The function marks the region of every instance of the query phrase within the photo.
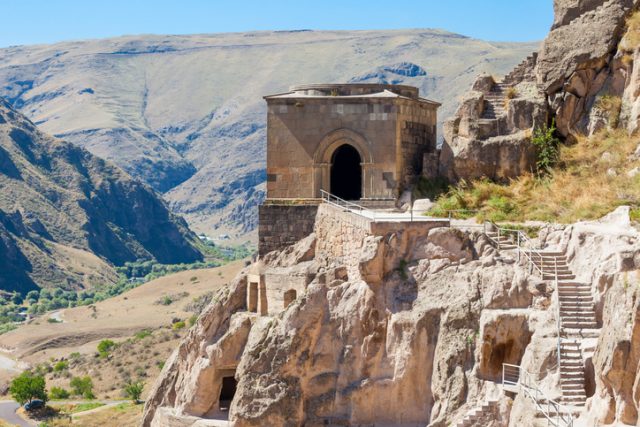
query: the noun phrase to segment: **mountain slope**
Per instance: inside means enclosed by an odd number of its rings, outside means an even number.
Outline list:
[[[439,30],[398,30],[394,31],[330,31],[264,32],[183,36],[140,36],[0,49],[0,93],[46,131],[87,148],[92,153],[112,161],[164,193],[173,210],[183,214],[192,226],[211,235],[229,231],[243,234],[256,228],[256,206],[264,196],[266,109],[261,96],[286,90],[289,85],[324,82],[384,82],[409,84],[420,88],[422,95],[443,102],[439,115],[441,121],[452,114],[460,96],[479,72],[486,71],[501,76],[537,47],[537,43],[490,43]]]
[[[192,262],[201,258],[201,254],[188,241],[194,237],[182,219],[173,215],[151,189],[131,179],[126,173],[77,146],[51,137],[41,132],[25,117],[0,100],[0,260],[0,289],[24,291],[39,286],[56,285],[65,288],[86,286],[103,281],[112,281],[116,278],[110,265],[138,259],[154,259],[165,263]]]

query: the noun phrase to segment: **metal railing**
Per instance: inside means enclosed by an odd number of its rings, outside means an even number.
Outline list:
[[[435,219],[420,215],[414,217],[414,213],[412,208],[407,215],[407,213],[398,213],[382,212],[371,209],[354,202],[345,200],[324,190],[321,190],[321,200],[324,202],[340,208],[358,215],[374,222],[396,221],[403,222],[422,222],[438,220],[439,221],[447,221],[447,218],[439,218]]]
[[[509,388],[516,389],[532,400],[537,408],[547,420],[549,424],[555,427],[573,427],[574,423],[572,412],[567,407],[556,401],[548,397],[538,386],[535,376],[517,365],[507,364],[503,364],[502,382],[503,388]]]
[[[485,233],[496,245],[499,250],[501,247],[501,241],[503,237],[508,239],[509,238],[514,237],[512,244],[516,246],[519,261],[522,256],[526,257],[528,267],[532,273],[535,269],[543,278],[545,262],[544,257],[530,238],[520,230],[501,227],[494,223],[489,221],[484,224],[490,224],[497,234],[496,239],[487,233],[487,227],[485,227]]]

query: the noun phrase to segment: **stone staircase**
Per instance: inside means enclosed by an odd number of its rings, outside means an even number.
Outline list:
[[[557,288],[561,334],[560,345],[560,383],[562,391],[562,403],[568,406],[584,406],[586,399],[585,387],[584,366],[581,346],[582,338],[586,336],[597,336],[598,327],[590,284],[576,282],[575,276],[569,266],[565,255],[561,252],[544,251],[539,253],[542,257],[534,259],[536,265],[542,270],[543,280],[555,280],[556,270],[558,275]]]
[[[490,421],[495,420],[496,408],[499,401],[491,400],[482,403],[482,404],[468,412],[463,419],[456,424],[456,427],[470,427],[475,426],[480,427],[488,425]]]
[[[490,92],[487,93],[484,97],[484,110],[481,119],[496,119],[506,114],[505,104],[506,96],[506,89],[512,85],[501,82],[496,82]]]
[[[509,85],[513,86],[525,80],[535,80],[533,73],[534,68],[537,61],[538,53],[534,52],[528,56],[520,63],[508,74],[503,78],[502,82]]]

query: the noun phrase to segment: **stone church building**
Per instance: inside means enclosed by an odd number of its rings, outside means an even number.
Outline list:
[[[259,254],[262,255],[295,242],[312,232],[317,207],[324,191],[346,200],[353,200],[368,206],[393,207],[400,193],[428,168],[437,173],[436,135],[437,109],[441,104],[420,97],[418,89],[411,86],[375,84],[317,84],[293,87],[289,92],[264,97],[268,106],[267,129],[267,197],[259,212]]]

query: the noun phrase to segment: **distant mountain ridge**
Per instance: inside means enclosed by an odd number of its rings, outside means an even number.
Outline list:
[[[227,233],[243,235],[255,229],[256,207],[264,196],[265,166],[266,109],[261,96],[286,90],[290,85],[325,82],[386,82],[418,86],[423,96],[443,102],[439,115],[440,123],[454,112],[460,95],[468,88],[477,74],[486,71],[501,76],[538,47],[538,43],[497,43],[478,40],[440,30],[418,30],[261,32],[181,36],[131,36],[99,40],[65,42],[52,45],[22,46],[0,49],[0,94],[46,131],[86,148],[94,154],[112,161],[164,194],[173,211],[182,214],[196,230],[212,235]]]
[[[57,286],[69,289],[111,282],[117,279],[112,266],[139,259],[152,259],[165,263],[195,262],[203,257],[191,242],[197,239],[182,219],[170,213],[163,201],[148,187],[134,180],[120,169],[91,154],[85,149],[49,136],[38,130],[35,125],[0,99],[0,289],[24,291],[43,286]]]

